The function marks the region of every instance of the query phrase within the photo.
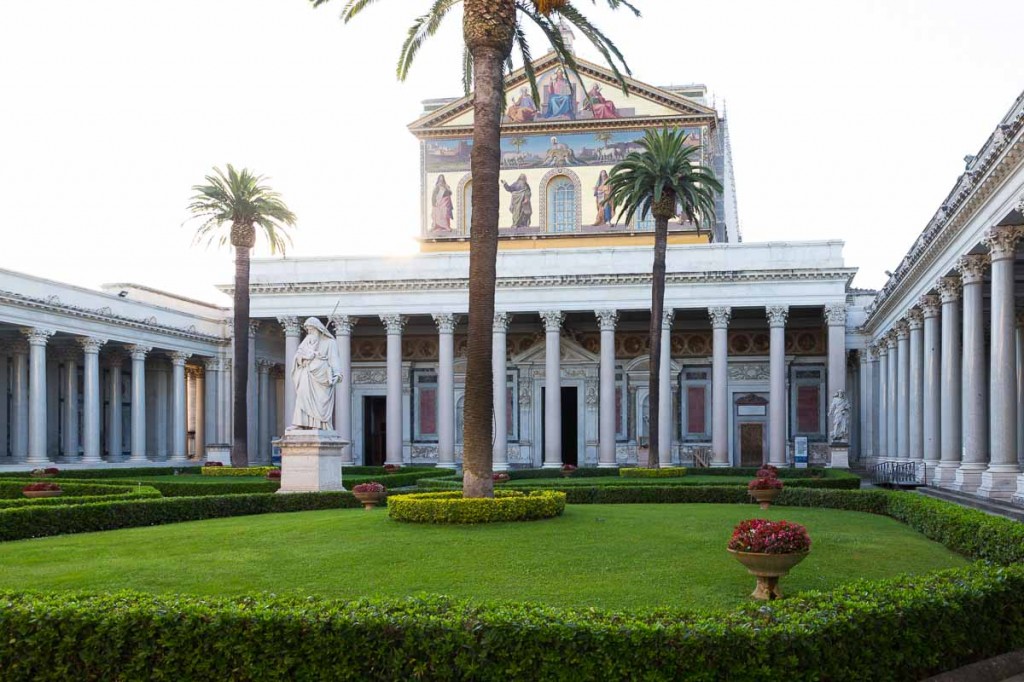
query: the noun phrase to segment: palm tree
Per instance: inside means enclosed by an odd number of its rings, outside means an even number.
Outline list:
[[[605,131],[601,131],[595,134],[595,138],[602,143],[604,148],[607,148],[608,144],[613,138],[612,132]]]
[[[233,438],[231,460],[233,466],[246,466],[248,462],[247,442],[248,338],[250,299],[249,293],[250,251],[255,244],[258,227],[269,244],[271,253],[283,252],[291,240],[285,228],[294,227],[296,218],[276,193],[264,184],[265,178],[246,169],[238,171],[229,163],[226,174],[215,166],[214,174],[205,176],[206,184],[192,186],[194,194],[188,207],[192,217],[203,221],[197,229],[194,241],[222,246],[229,243],[235,250],[234,322]],[[226,232],[221,228],[230,223],[230,230]]]
[[[629,154],[625,159],[614,166],[608,180],[614,204],[620,207],[619,217],[624,216],[627,224],[638,211],[642,219],[652,214],[655,220],[655,236],[650,327],[649,426],[649,467],[659,467],[659,450],[660,344],[664,302],[668,221],[681,212],[700,229],[701,223],[714,221],[715,213],[715,194],[721,192],[722,187],[712,170],[699,164],[700,147],[686,144],[686,131],[665,129],[661,131],[648,130],[640,143],[644,149]]]
[[[464,425],[464,496],[469,497],[493,497],[492,462],[493,379],[491,366],[499,208],[500,125],[504,107],[504,73],[514,47],[518,47],[535,102],[540,102],[530,49],[525,36],[524,21],[529,20],[540,28],[565,67],[578,75],[575,58],[563,40],[558,21],[563,19],[580,31],[604,57],[625,92],[626,84],[618,65],[628,74],[629,68],[613,43],[567,0],[430,0],[428,11],[413,22],[400,52],[396,75],[403,81],[422,44],[435,33],[454,5],[463,4],[463,30],[465,47],[462,61],[464,90],[474,95],[473,145],[471,155],[471,174],[473,185],[470,243],[468,338]],[[341,14],[346,23],[376,0],[348,0]],[[627,0],[603,0],[612,10],[623,6],[639,17],[639,11]],[[310,0],[315,8],[330,0]]]

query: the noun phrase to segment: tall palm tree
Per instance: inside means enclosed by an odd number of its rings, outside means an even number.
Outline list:
[[[397,69],[398,80],[404,80],[422,44],[435,33],[452,8],[462,3],[465,48],[462,61],[464,90],[474,94],[473,144],[470,163],[473,187],[470,243],[468,338],[464,426],[464,496],[469,497],[493,497],[492,462],[493,379],[491,366],[499,208],[500,124],[505,102],[504,75],[514,47],[518,47],[535,102],[540,100],[530,50],[523,25],[527,19],[539,27],[567,69],[578,75],[575,57],[562,38],[559,22],[563,19],[580,31],[602,54],[625,92],[626,84],[618,66],[629,74],[628,66],[613,43],[567,0],[430,0],[427,12],[415,19],[402,46]],[[378,0],[348,0],[341,14],[346,23]],[[627,0],[603,0],[612,9],[625,7],[638,17],[640,12]],[[330,0],[310,0],[315,8]]]
[[[229,243],[235,250],[234,322],[233,435],[231,461],[233,466],[246,466],[248,462],[247,429],[248,352],[250,253],[255,244],[258,227],[269,244],[271,253],[283,252],[291,240],[286,229],[295,226],[296,217],[287,207],[279,195],[264,184],[266,178],[247,169],[237,170],[229,163],[226,174],[215,166],[214,174],[205,176],[206,184],[192,186],[194,194],[187,208],[193,219],[203,220],[196,232],[195,241],[222,246]],[[229,223],[230,231],[222,230]]]
[[[624,216],[627,224],[638,211],[643,220],[651,213],[655,220],[655,236],[650,327],[649,424],[649,467],[659,467],[659,449],[660,345],[664,304],[668,221],[679,213],[683,214],[699,228],[702,224],[714,222],[715,213],[715,195],[723,190],[713,171],[699,164],[700,148],[686,144],[686,131],[665,129],[660,131],[648,130],[640,143],[644,149],[632,153],[613,167],[608,180],[614,204],[620,207],[619,217]]]

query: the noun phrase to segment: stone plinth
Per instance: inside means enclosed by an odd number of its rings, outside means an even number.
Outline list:
[[[274,445],[280,447],[282,471],[280,493],[334,491],[344,490],[342,483],[342,461],[344,448],[350,443],[333,431],[308,429],[288,428],[283,437],[274,441]]]
[[[231,466],[231,446],[227,444],[208,444],[206,447],[206,462],[219,462],[224,466]]]
[[[833,443],[830,448],[831,457],[828,468],[834,468],[849,469],[849,446],[845,444]]]

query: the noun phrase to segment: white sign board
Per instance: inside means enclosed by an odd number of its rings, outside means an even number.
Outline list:
[[[794,459],[796,468],[807,468],[808,464],[808,442],[806,437],[796,437],[794,440]]]

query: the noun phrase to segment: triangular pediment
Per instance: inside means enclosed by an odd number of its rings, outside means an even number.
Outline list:
[[[554,52],[534,61],[540,102],[533,101],[525,69],[521,68],[506,78],[506,111],[502,122],[503,129],[525,131],[536,128],[571,127],[583,124],[629,123],[642,124],[645,119],[666,123],[672,121],[683,124],[696,125],[717,120],[716,110],[677,94],[627,77],[628,94],[624,94],[618,81],[610,70],[582,59],[577,59],[579,78],[565,72]],[[472,94],[449,102],[431,111],[409,126],[413,134],[435,134],[470,130],[473,123]]]
[[[560,360],[562,364],[592,364],[599,363],[599,356],[588,351],[574,341],[564,336],[560,336]],[[537,343],[521,353],[512,357],[512,364],[544,364],[546,355],[546,344],[544,339],[540,339]]]

